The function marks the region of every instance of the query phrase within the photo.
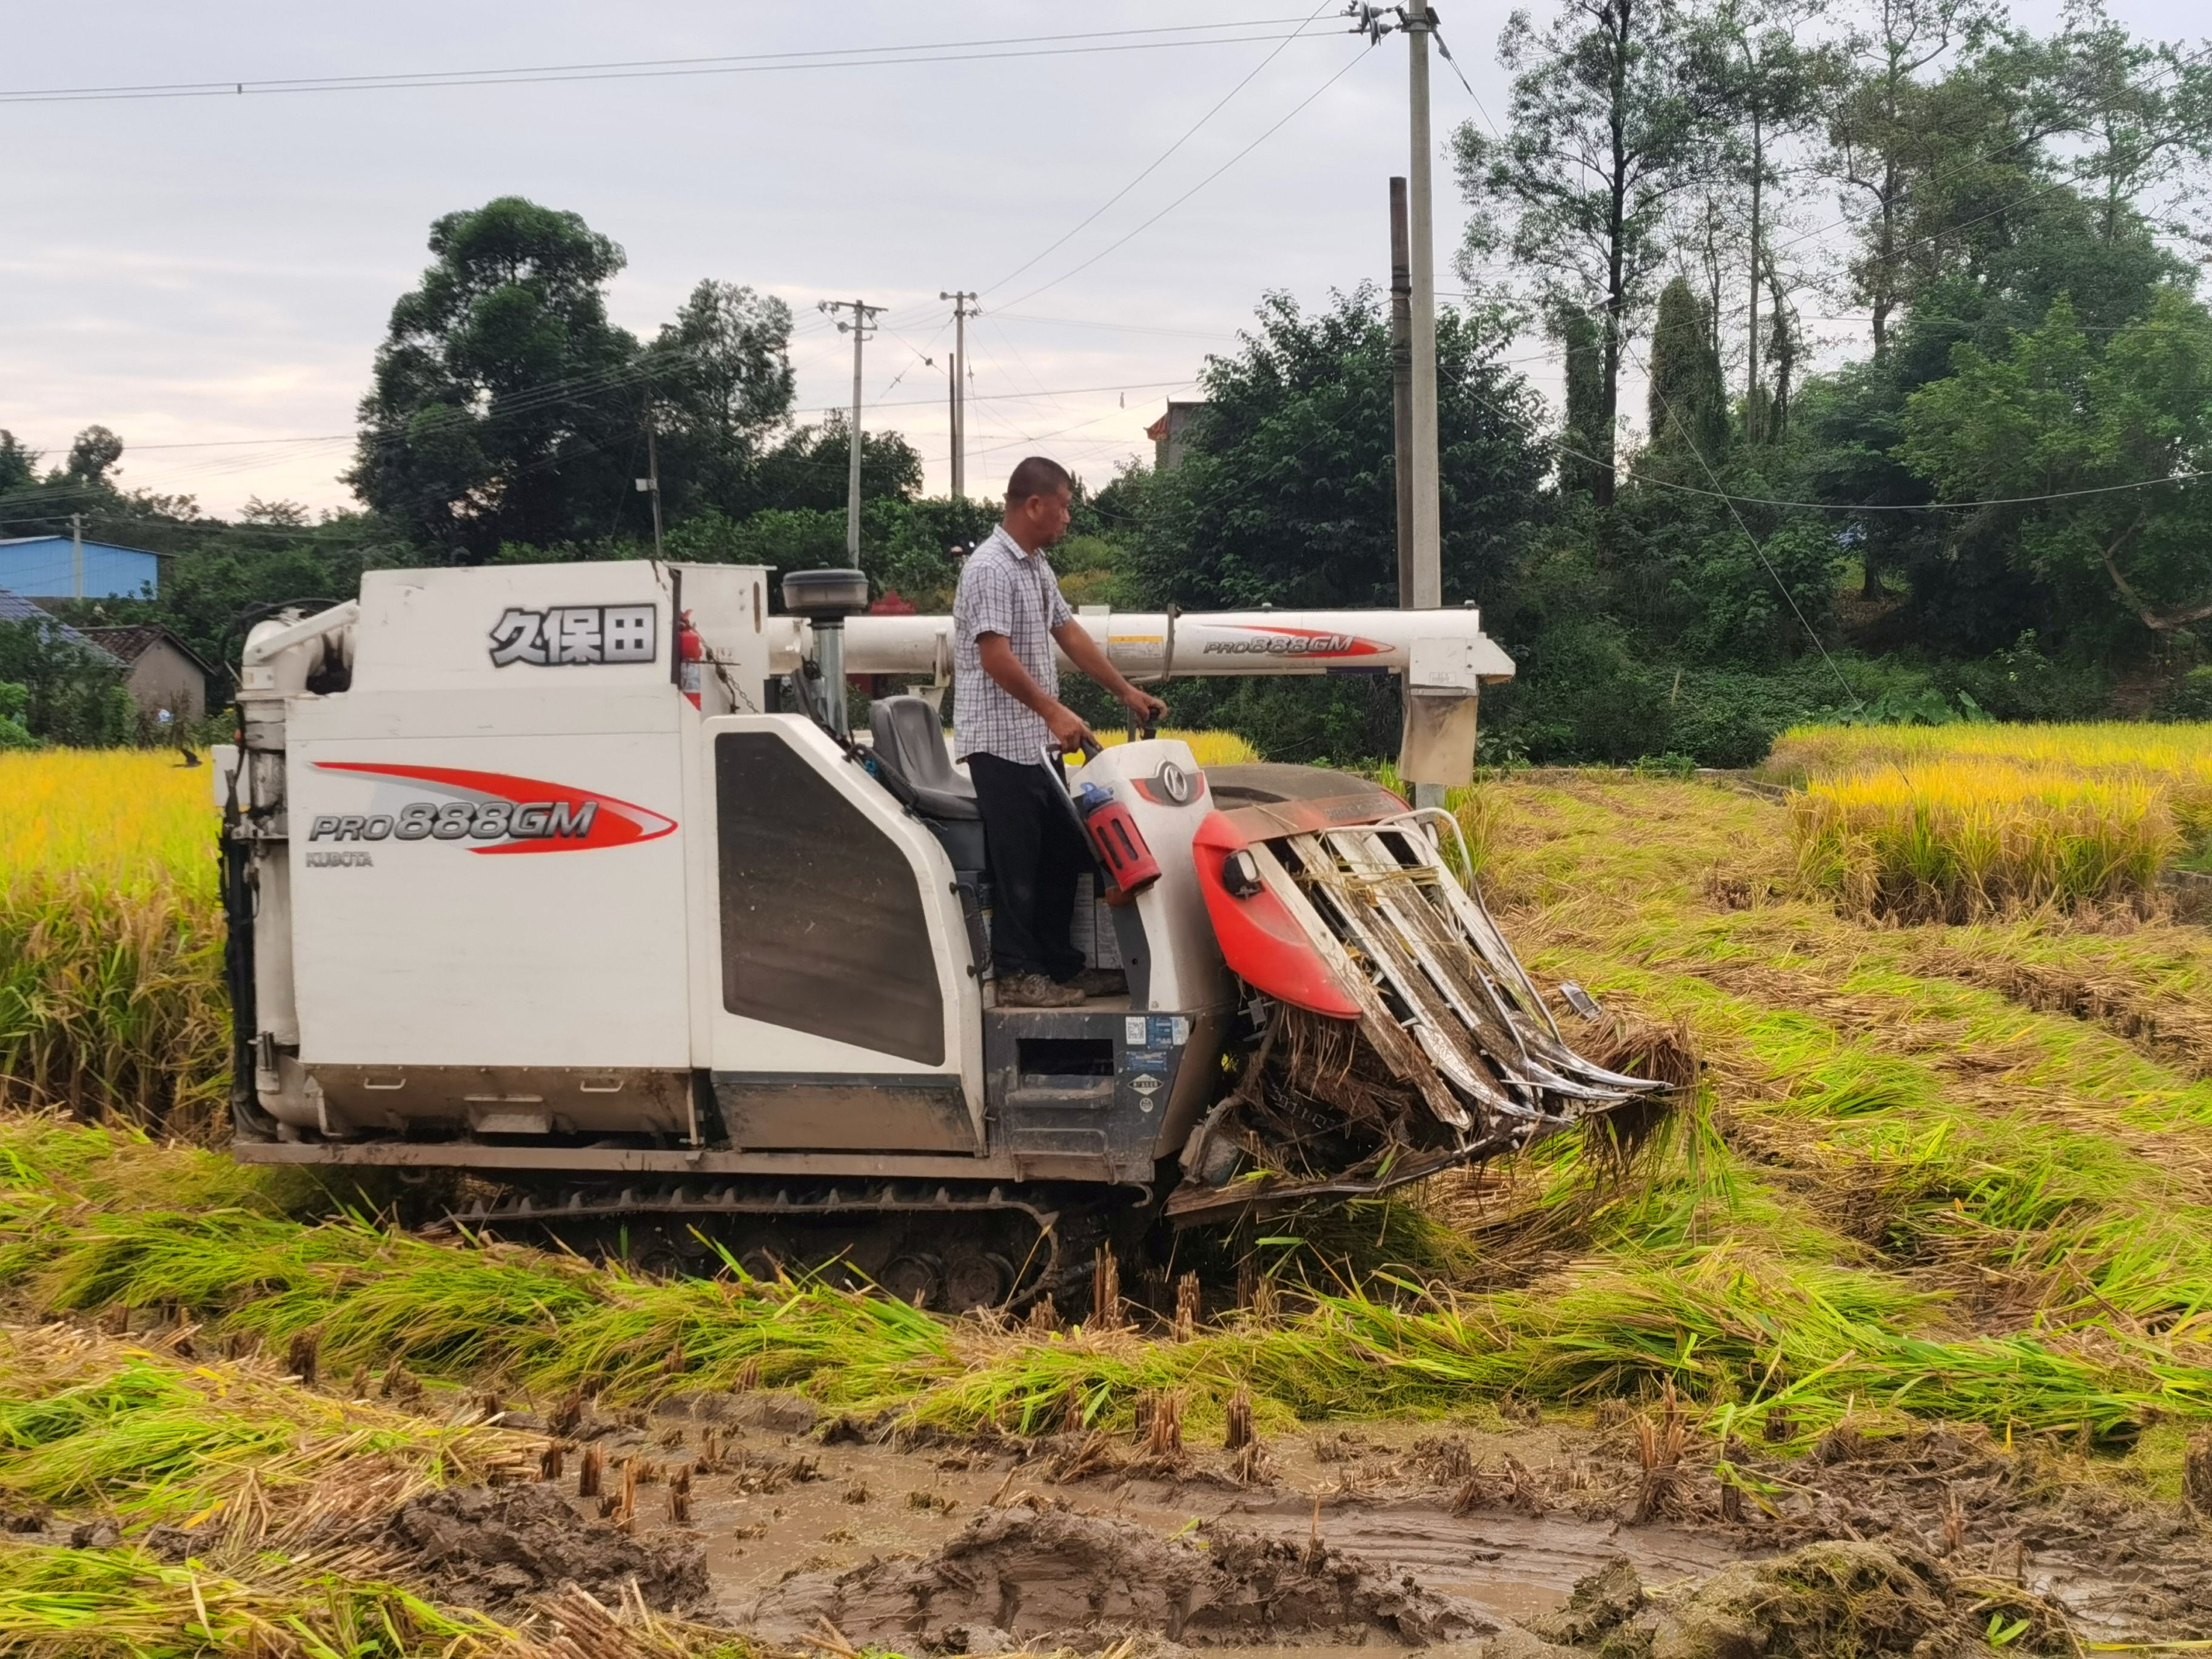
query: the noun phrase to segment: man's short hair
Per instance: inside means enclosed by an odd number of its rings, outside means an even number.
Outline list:
[[[1056,462],[1042,456],[1030,456],[1019,462],[1010,477],[1006,490],[1008,502],[1018,502],[1036,495],[1050,495],[1061,489],[1072,487],[1072,477],[1067,470]]]

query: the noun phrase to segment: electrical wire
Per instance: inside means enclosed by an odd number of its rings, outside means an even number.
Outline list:
[[[1169,215],[1221,176],[1297,116],[1370,55],[1362,53],[1353,56],[1280,118],[1195,185],[1146,220],[1070,270],[1006,303],[1015,307],[1066,281],[1098,262]]]
[[[289,77],[94,87],[0,89],[0,103],[22,104],[218,98],[319,93],[422,89],[656,78],[969,62],[1226,45],[1297,38],[1274,34],[1221,35],[1220,30],[1264,27],[1305,21],[1288,17],[1210,24],[1188,24],[1137,29],[695,58],[629,60],[471,70],[399,72],[382,75]],[[1130,40],[1122,36],[1180,34],[1205,38]],[[1074,41],[1103,42],[1088,45],[1052,44]]]
[[[1291,34],[1283,40],[1163,152],[1099,207],[1049,245],[981,290],[985,294],[991,293],[1036,264],[1102,216],[1164,164],[1254,80],[1333,2],[1322,0]]]
[[[1127,333],[1144,333],[1204,340],[1219,341],[1234,338],[1234,331],[1206,331],[1039,316],[994,311],[994,319],[1002,324],[1008,321]]]
[[[1855,707],[1863,706],[1863,701],[1837,664],[1767,556],[1762,540],[1753,533],[1734,500],[1723,497],[1732,518],[1818,651],[1821,658]],[[1649,367],[1638,358],[1653,395],[1658,398],[1670,420],[1717,492],[1719,478],[1688,427],[1679,416],[1660,382],[1650,376]],[[1622,347],[1633,353],[1633,345],[1624,338]]]

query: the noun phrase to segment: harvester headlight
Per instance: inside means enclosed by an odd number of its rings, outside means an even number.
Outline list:
[[[1263,890],[1264,884],[1255,856],[1248,849],[1241,849],[1227,854],[1224,861],[1222,877],[1224,888],[1231,896],[1240,900],[1251,898]]]

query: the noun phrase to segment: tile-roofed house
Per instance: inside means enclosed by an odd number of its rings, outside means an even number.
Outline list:
[[[164,708],[179,721],[197,721],[206,714],[209,683],[213,672],[207,663],[165,626],[151,623],[90,628],[81,631],[88,638],[130,666],[125,683],[145,717],[153,720]]]

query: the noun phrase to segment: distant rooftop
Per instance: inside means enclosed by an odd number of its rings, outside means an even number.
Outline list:
[[[64,623],[29,599],[6,588],[0,588],[0,623],[41,622],[58,636],[118,668],[127,667],[127,661],[84,634]]]

